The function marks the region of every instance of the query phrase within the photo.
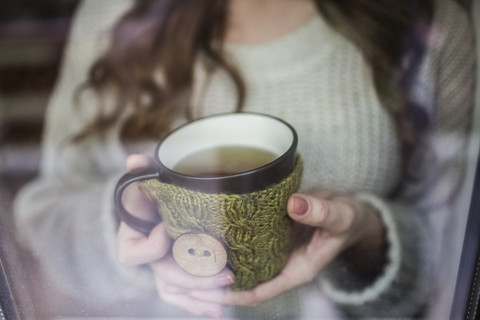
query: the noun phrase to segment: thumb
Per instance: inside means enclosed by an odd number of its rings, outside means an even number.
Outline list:
[[[154,164],[154,160],[150,157],[146,155],[142,154],[130,154],[126,159],[126,168],[128,172],[134,171],[134,170],[142,168],[151,166]]]
[[[318,198],[314,196],[305,194],[293,194],[289,199],[287,205],[287,210],[290,217],[297,222],[314,227],[319,227],[327,231],[334,233],[342,232],[348,229],[352,224],[354,213],[352,208],[346,203],[336,200],[329,200]]]

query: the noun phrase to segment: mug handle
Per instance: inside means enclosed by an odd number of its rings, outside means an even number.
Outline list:
[[[142,168],[125,174],[120,178],[115,187],[114,195],[115,213],[117,217],[128,225],[135,230],[147,235],[151,232],[152,229],[156,226],[158,222],[152,222],[143,220],[134,216],[125,209],[122,202],[122,196],[125,189],[132,183],[139,181],[150,179],[158,179],[160,175],[157,168]]]

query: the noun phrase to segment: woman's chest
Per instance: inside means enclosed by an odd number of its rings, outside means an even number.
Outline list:
[[[353,191],[360,190],[386,194],[393,189],[399,180],[400,155],[395,127],[388,113],[379,103],[368,69],[357,61],[346,59],[332,59],[329,64],[313,64],[306,70],[277,77],[255,79],[247,77],[244,111],[266,113],[282,118],[292,124],[298,133],[299,141],[298,149],[304,159],[305,167],[302,185],[303,190],[322,187],[340,191]],[[196,117],[218,113],[234,111],[237,97],[235,87],[225,74],[221,73],[212,76],[202,98],[195,106]]]

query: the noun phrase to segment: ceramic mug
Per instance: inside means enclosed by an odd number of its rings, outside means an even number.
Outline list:
[[[286,212],[286,203],[290,195],[298,189],[302,172],[301,160],[296,152],[298,137],[293,127],[281,119],[269,115],[254,113],[230,113],[206,117],[189,123],[173,131],[158,145],[154,157],[156,166],[125,174],[116,185],[114,199],[118,218],[136,230],[148,234],[159,221],[163,219],[167,232],[175,241],[173,247],[175,261],[186,271],[196,275],[206,276],[214,274],[228,265],[236,275],[236,289],[247,289],[274,276],[284,266],[290,250],[292,223]],[[144,221],[130,214],[122,205],[122,192],[133,182],[139,182],[150,198],[156,200],[160,216],[157,222]],[[257,154],[259,150],[268,155],[260,165],[250,163],[242,169],[228,167],[231,163],[239,161],[243,165],[253,158],[263,158]],[[223,150],[222,160],[217,163],[211,150]],[[207,172],[195,173],[203,167],[202,163],[214,164],[207,167]],[[187,158],[187,169],[182,167]],[[244,150],[250,150],[243,156]]]

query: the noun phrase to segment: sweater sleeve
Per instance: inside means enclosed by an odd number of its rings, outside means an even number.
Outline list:
[[[349,314],[356,315],[382,317],[418,315],[432,294],[431,289],[436,277],[443,241],[451,241],[448,237],[449,220],[457,213],[451,211],[452,200],[463,177],[464,153],[473,102],[474,72],[474,55],[473,34],[469,19],[454,1],[436,1],[436,8],[427,51],[422,69],[413,90],[416,100],[426,107],[431,120],[431,129],[427,136],[425,145],[417,151],[410,164],[411,169],[418,181],[404,181],[400,192],[392,199],[385,199],[373,194],[356,194],[359,199],[370,204],[379,212],[386,230],[387,253],[385,265],[381,274],[371,283],[366,284],[355,274],[355,266],[349,266],[340,258],[333,262],[319,275],[319,281],[324,291]]]
[[[114,133],[109,134],[103,139],[88,139],[78,143],[71,143],[69,139],[82,128],[94,113],[97,103],[93,96],[83,95],[81,106],[75,107],[73,102],[74,92],[85,79],[89,67],[107,44],[107,32],[115,20],[130,4],[129,0],[100,1],[86,0],[81,3],[73,23],[59,78],[48,105],[42,147],[42,162],[39,177],[22,189],[14,202],[14,217],[21,243],[30,250],[40,265],[48,280],[60,294],[100,304],[154,292],[148,268],[122,268],[115,259],[115,237],[117,225],[113,212],[112,193],[115,183],[124,169],[125,153]]]

